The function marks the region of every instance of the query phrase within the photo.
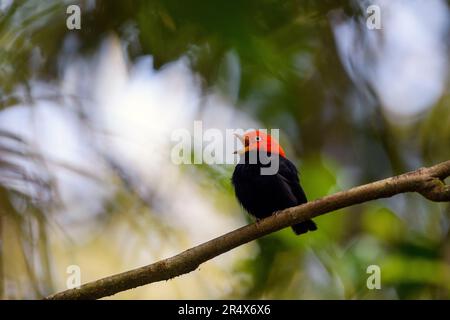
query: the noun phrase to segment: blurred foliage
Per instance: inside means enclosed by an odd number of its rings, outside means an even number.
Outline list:
[[[397,122],[382,112],[380,100],[369,85],[352,81],[344,69],[337,50],[329,15],[333,11],[343,12],[348,18],[363,14],[356,1],[270,0],[229,1],[225,0],[176,0],[90,1],[78,1],[82,11],[82,31],[70,31],[65,27],[66,7],[72,1],[14,1],[0,10],[0,108],[5,110],[19,104],[33,104],[36,100],[30,89],[35,79],[55,83],[60,79],[64,62],[93,55],[105,37],[113,33],[119,37],[131,61],[147,54],[152,55],[156,70],[182,57],[187,57],[190,65],[201,77],[203,90],[218,90],[238,109],[268,127],[282,129],[281,140],[300,169],[300,177],[309,199],[315,199],[335,191],[450,159],[450,104],[449,89],[428,111],[409,121]],[[359,299],[450,298],[450,205],[431,203],[415,195],[401,195],[394,199],[374,201],[317,218],[319,231],[297,238],[287,229],[258,240],[256,253],[238,262],[233,268],[235,274],[245,275],[239,289],[214,295],[223,298],[335,298]],[[0,298],[33,298],[54,292],[56,279],[64,283],[55,271],[54,254],[49,248],[48,234],[59,232],[53,214],[60,206],[52,175],[44,162],[24,140],[0,130],[0,245]],[[148,230],[166,240],[166,244],[154,244],[164,252],[177,239],[183,239],[183,234],[163,218],[164,207],[157,204],[157,195],[144,198],[123,169],[106,158],[117,193],[104,204],[103,210],[92,222],[114,232],[113,221],[123,216],[134,232],[145,237]],[[233,167],[221,165],[187,167],[185,174],[196,179],[204,196],[212,198],[215,205],[238,215],[229,181]],[[106,250],[104,268],[96,265],[98,275],[121,271],[128,265]],[[366,290],[367,266],[380,265],[382,272],[382,290]],[[13,187],[17,180],[37,185],[43,194],[34,197]],[[38,164],[46,179],[38,178],[21,166],[20,158],[31,159]],[[121,242],[117,255],[134,255],[132,246]],[[85,237],[85,244],[100,242],[101,233]],[[111,269],[111,265],[121,266],[120,270]],[[96,257],[97,251],[85,255]],[[146,298],[145,293],[133,297]],[[186,293],[173,297],[189,297]]]

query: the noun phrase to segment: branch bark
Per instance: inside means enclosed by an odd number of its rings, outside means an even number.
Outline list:
[[[244,244],[268,234],[309,219],[340,209],[372,200],[390,197],[401,193],[416,192],[432,201],[450,201],[450,186],[444,183],[444,179],[450,176],[450,160],[428,168],[424,168],[357,187],[320,198],[302,205],[286,209],[270,217],[240,228],[194,247],[174,256],[146,266],[100,279],[83,285],[77,289],[70,289],[47,297],[46,299],[97,299],[151,283],[170,279],[188,273],[197,269],[199,265],[213,258]]]

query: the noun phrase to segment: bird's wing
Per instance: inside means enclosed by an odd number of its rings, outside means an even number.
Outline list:
[[[300,184],[297,170],[294,164],[287,159],[283,159],[280,163],[279,171],[278,174],[281,180],[285,181],[286,184],[288,184],[290,191],[296,198],[298,204],[307,203],[307,198]]]

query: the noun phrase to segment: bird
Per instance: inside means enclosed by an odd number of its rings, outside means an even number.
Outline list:
[[[306,194],[300,184],[297,168],[290,160],[286,158],[285,152],[276,139],[261,130],[252,130],[243,135],[235,134],[244,145],[243,149],[233,152],[240,155],[240,159],[236,166],[232,175],[231,181],[235,191],[236,198],[243,208],[252,216],[259,220],[270,216],[276,212],[287,208],[303,204],[307,202]],[[298,235],[311,231],[317,230],[317,225],[311,220],[306,220],[291,227],[295,234]],[[262,174],[262,168],[269,167],[271,162],[266,161],[271,157],[277,157],[278,161],[278,169],[275,174]],[[261,158],[262,154],[266,158]]]

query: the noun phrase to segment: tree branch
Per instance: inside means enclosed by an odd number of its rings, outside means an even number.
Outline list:
[[[391,197],[397,194],[409,192],[417,192],[432,201],[450,201],[450,186],[444,184],[444,179],[450,176],[450,160],[428,168],[423,168],[407,173],[353,188],[346,191],[339,192],[302,205],[286,209],[258,222],[245,226],[187,250],[174,256],[149,265],[84,284],[79,289],[70,289],[50,296],[45,299],[97,299],[151,283],[170,279],[188,273],[197,269],[199,265],[213,258],[244,244],[268,234],[309,219],[343,208],[376,199]]]

